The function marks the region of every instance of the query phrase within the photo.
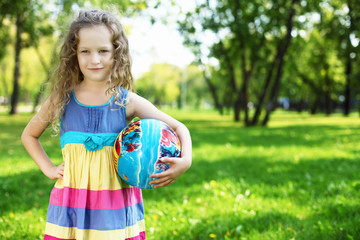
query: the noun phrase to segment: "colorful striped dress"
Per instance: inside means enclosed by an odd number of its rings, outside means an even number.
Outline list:
[[[114,104],[114,96],[106,105],[88,106],[80,104],[72,93],[61,121],[60,132],[60,141],[65,164],[64,179],[57,181],[51,193],[44,239],[49,240],[71,239],[82,240],[138,240],[145,239],[145,233],[144,210],[141,190],[130,186],[117,176],[113,163],[113,144],[118,134],[126,125],[126,109],[125,104],[128,92],[119,87],[120,97]]]

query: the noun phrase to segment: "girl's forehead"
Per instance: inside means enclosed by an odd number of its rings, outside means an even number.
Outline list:
[[[96,25],[98,26],[93,26],[80,29],[78,33],[79,41],[78,47],[88,47],[100,45],[112,45],[112,35],[108,28],[106,26],[100,25]]]

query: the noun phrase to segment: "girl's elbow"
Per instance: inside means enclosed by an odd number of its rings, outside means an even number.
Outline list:
[[[28,140],[26,140],[28,136],[25,131],[25,129],[22,133],[21,137],[21,141],[23,145],[25,145],[27,141]]]
[[[21,141],[24,146],[28,143],[29,143],[29,142],[32,138],[36,138],[32,136],[31,136],[26,129],[25,129],[22,134],[21,137]]]

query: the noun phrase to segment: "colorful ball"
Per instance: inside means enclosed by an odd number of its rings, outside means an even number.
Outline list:
[[[116,139],[114,146],[114,158],[115,168],[119,176],[125,181],[131,185],[143,189],[149,189],[154,187],[154,185],[149,185],[149,183],[152,179],[148,177],[152,174],[163,172],[169,168],[169,164],[160,162],[159,159],[163,157],[180,157],[180,142],[175,132],[166,124],[160,120],[152,119],[143,119],[132,123],[122,130]]]

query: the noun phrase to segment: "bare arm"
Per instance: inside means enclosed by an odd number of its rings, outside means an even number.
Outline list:
[[[21,140],[25,148],[31,157],[35,162],[44,174],[49,178],[53,180],[58,178],[62,179],[64,170],[64,163],[58,166],[54,165],[45,152],[39,140],[39,138],[48,126],[50,123],[48,119],[49,103],[49,98],[43,105],[40,111],[33,117],[25,128],[21,136]]]
[[[192,145],[190,133],[185,125],[168,115],[159,110],[151,103],[147,100],[139,96],[134,93],[129,92],[128,98],[127,111],[127,119],[131,120],[132,118],[137,117],[142,119],[147,118],[151,118],[160,120],[164,122],[170,126],[177,134],[180,140],[181,144],[181,158],[164,158],[160,161],[170,163],[170,168],[166,171],[161,173],[150,176],[152,178],[158,178],[158,179],[151,181],[150,184],[158,184],[154,186],[157,187],[166,186],[172,183],[188,169],[190,168],[192,161]]]

